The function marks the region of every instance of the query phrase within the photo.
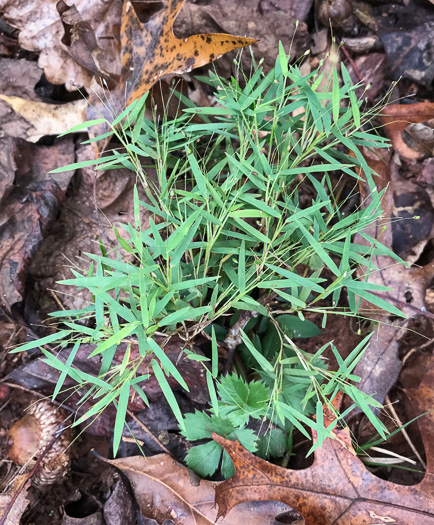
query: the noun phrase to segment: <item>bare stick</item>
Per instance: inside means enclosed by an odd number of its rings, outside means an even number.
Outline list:
[[[128,415],[147,433],[160,448],[170,456],[173,457],[171,453],[161,442],[149,429],[146,425],[129,410],[127,410]]]

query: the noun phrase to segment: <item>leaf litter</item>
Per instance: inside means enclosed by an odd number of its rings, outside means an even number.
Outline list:
[[[389,152],[378,158],[365,149],[363,153],[367,162],[379,175],[376,182],[378,190],[389,187],[383,201],[383,215],[376,225],[365,231],[372,237],[378,239],[389,248],[394,250],[408,263],[410,267],[395,264],[389,256],[375,256],[372,263],[383,269],[372,275],[373,282],[391,287],[394,292],[389,292],[387,298],[407,315],[407,321],[385,316],[380,312],[370,312],[369,316],[376,319],[380,322],[376,336],[372,339],[363,359],[354,370],[361,378],[360,385],[365,392],[376,392],[378,400],[383,401],[387,393],[398,377],[401,367],[398,351],[400,338],[404,336],[408,321],[418,315],[432,317],[426,306],[426,291],[431,282],[434,269],[432,260],[424,265],[415,264],[423,252],[432,234],[434,214],[433,202],[425,190],[418,185],[416,180],[406,177],[405,165]],[[433,114],[433,104],[417,104],[413,106],[386,106],[380,118],[395,149],[405,159],[408,147],[403,152],[401,134],[410,122],[428,120]],[[366,189],[361,185],[361,194],[367,198],[364,205],[368,205],[369,197]]]
[[[148,458],[140,456],[110,460],[102,459],[123,472],[130,481],[142,514],[147,518],[155,519],[159,523],[169,520],[176,525],[210,525],[216,523],[217,513],[214,497],[220,483],[196,479],[193,473],[165,454],[161,454]],[[248,516],[249,522],[253,525],[261,525],[272,522],[277,515],[282,514],[288,511],[287,505],[273,501],[269,501],[261,504],[253,504],[245,503],[235,508],[225,517],[217,522],[223,525],[237,525]]]

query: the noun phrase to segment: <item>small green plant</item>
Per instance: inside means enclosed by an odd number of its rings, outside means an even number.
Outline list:
[[[360,297],[395,316],[404,315],[378,295],[389,288],[368,282],[370,273],[378,270],[371,257],[386,254],[400,261],[390,250],[364,232],[369,225],[381,218],[381,193],[376,190],[373,174],[358,148],[364,146],[370,149],[387,147],[387,140],[366,129],[379,107],[364,115],[347,71],[342,64],[342,87],[334,70],[328,93],[317,90],[325,74],[319,70],[303,77],[297,67],[290,65],[282,46],[274,68],[267,74],[255,63],[251,79],[225,81],[214,74],[205,80],[214,87],[217,106],[199,108],[179,95],[188,107],[180,117],[147,119],[145,115],[146,96],[132,104],[109,124],[104,118],[75,127],[72,132],[105,122],[112,131],[93,140],[114,136],[124,147],[94,161],[82,162],[53,171],[53,173],[96,164],[98,169],[125,167],[135,171],[147,197],[142,201],[136,188],[134,195],[135,223],[113,226],[120,245],[109,250],[101,244],[101,255],[87,254],[90,260],[88,271],[72,269],[74,277],[60,283],[89,291],[93,299],[84,309],[51,313],[61,328],[57,333],[21,346],[17,351],[40,347],[48,363],[61,372],[53,397],[58,394],[67,375],[73,378],[95,404],[75,424],[97,416],[111,403],[116,404],[117,414],[114,431],[114,454],[119,446],[130,396],[134,390],[147,404],[146,380],[154,374],[186,437],[193,441],[211,437],[211,432],[239,440],[248,449],[268,458],[290,455],[294,428],[310,439],[309,428],[317,431],[318,439],[311,452],[325,440],[354,406],[360,407],[383,438],[387,431],[372,409],[381,405],[354,385],[359,380],[352,372],[370,339],[368,335],[345,360],[331,342],[312,355],[296,346],[296,338],[316,336],[321,330],[304,316],[312,312],[323,314],[323,327],[329,314],[359,316]],[[166,377],[170,375],[187,391],[186,382],[164,351],[164,344],[177,335],[183,336],[187,358],[204,362],[211,403],[210,413],[182,414]],[[355,188],[362,173],[372,190],[369,204],[346,215],[341,211],[346,201],[335,194],[330,173],[340,171],[354,178]],[[223,475],[230,476],[234,469],[228,457],[214,441],[192,448],[186,462],[204,476],[213,474],[220,462]],[[91,355],[101,354],[101,368],[96,378],[74,367],[74,356],[83,342],[95,345]],[[334,424],[323,426],[323,404],[329,404],[340,390],[355,403],[343,414],[336,413]],[[226,375],[220,373],[219,346],[227,348],[229,363],[237,347],[236,374]],[[191,344],[200,333],[210,339],[209,356],[194,354]],[[55,354],[43,347],[46,343],[74,347],[65,364]],[[339,364],[338,371],[329,371],[322,355],[329,345]],[[313,187],[315,198],[302,204],[299,192],[300,183]],[[121,341],[128,346],[121,364],[113,360]],[[144,228],[141,219],[143,209],[149,213],[149,226]],[[354,243],[354,234],[360,234],[369,245]],[[156,168],[157,180],[147,177],[147,168]],[[337,306],[345,290],[349,306]],[[256,431],[247,425],[257,420]]]

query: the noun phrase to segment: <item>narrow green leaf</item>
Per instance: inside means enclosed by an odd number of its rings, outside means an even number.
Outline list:
[[[340,271],[334,262],[331,258],[326,252],[322,246],[319,240],[315,239],[311,233],[304,227],[300,221],[295,221],[298,227],[304,235],[307,240],[313,249],[324,263],[336,276],[340,276]]]
[[[204,285],[204,284],[209,282],[214,281],[218,278],[216,277],[206,277],[202,278],[194,279],[182,281],[178,283],[173,284],[169,286],[169,291],[179,291],[184,290],[198,286]]]
[[[113,390],[105,396],[98,402],[94,405],[82,416],[72,424],[72,427],[76,427],[94,415],[101,412],[116,398],[118,394],[118,390]]]
[[[218,371],[218,348],[214,325],[213,327],[212,325],[211,339],[212,337],[212,376],[217,379]]]
[[[11,353],[15,353],[23,351],[32,350],[30,349],[38,348],[46,344],[49,344],[54,342],[59,341],[71,334],[71,330],[63,330],[45,337],[31,341],[14,349],[9,352]]]
[[[241,333],[243,341],[246,345],[256,360],[264,371],[273,372],[273,367],[269,361],[259,352],[251,342],[246,334],[241,329]]]
[[[194,155],[188,152],[187,157],[192,171],[200,192],[202,196],[206,198],[208,195],[208,191],[205,178],[202,172]]]
[[[123,384],[120,390],[118,403],[116,409],[116,416],[114,428],[113,443],[113,455],[115,458],[119,447],[122,436],[123,430],[125,423],[127,408],[129,399],[130,383],[127,381],[123,383]]]
[[[178,403],[166,378],[163,372],[158,364],[155,360],[152,360],[151,363],[155,376],[162,391],[165,397],[177,420],[181,430],[185,431],[185,423],[180,409]]]
[[[239,218],[235,217],[234,219],[237,223],[241,229],[260,241],[266,243],[270,243],[271,241],[267,236],[263,234],[258,230],[252,227],[251,225]]]
[[[207,383],[208,389],[210,396],[211,404],[213,411],[217,417],[219,414],[219,409],[216,391],[212,374],[207,370],[206,373]]]
[[[332,99],[332,103],[333,119],[335,123],[339,120],[340,101],[339,86],[339,81],[336,67],[334,65],[333,70],[333,78]]]
[[[136,99],[131,102],[129,106],[122,111],[114,120],[111,124],[112,127],[114,127],[126,117],[134,108],[139,101],[141,99]]]
[[[80,346],[80,343],[76,343],[72,349],[65,363],[65,368],[60,375],[53,393],[52,398],[54,401],[57,396],[62,386],[74,359],[78,350]]]
[[[173,362],[169,358],[161,347],[157,344],[155,340],[149,337],[146,342],[149,346],[160,363],[165,372],[173,376],[183,388],[187,391],[189,391],[189,388],[185,381]]]
[[[59,138],[64,136],[68,134],[84,130],[96,125],[103,123],[108,121],[104,118],[100,118],[100,119],[91,120],[77,125],[67,131],[63,133],[58,136]]]
[[[186,307],[165,317],[159,322],[159,326],[165,326],[176,323],[185,321],[190,320],[198,316],[202,315],[211,311],[211,306],[206,306],[204,307],[193,308],[191,307]]]
[[[78,169],[99,164],[119,158],[117,155],[110,155],[112,156],[103,157],[96,159],[78,162],[52,170],[47,173],[59,173]]]
[[[101,353],[113,345],[120,343],[122,339],[126,338],[135,332],[139,323],[133,323],[125,326],[118,332],[115,333],[110,337],[102,343],[95,348],[89,356],[89,358]]]

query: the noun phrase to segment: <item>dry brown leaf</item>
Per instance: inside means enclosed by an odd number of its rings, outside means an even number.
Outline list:
[[[255,39],[222,34],[200,34],[181,39],[175,37],[173,31],[173,23],[186,0],[168,0],[166,7],[158,12],[145,25],[140,21],[130,0],[126,0],[123,6],[121,28],[121,71],[120,80],[116,87],[108,94],[98,81],[93,81],[87,117],[91,120],[103,116],[111,122],[126,106],[149,90],[163,76],[176,73],[181,74],[218,59],[224,54],[235,49],[255,44]],[[107,132],[109,128],[103,124],[91,129],[92,137]]]
[[[169,520],[176,525],[214,525],[217,515],[217,510],[214,503],[215,490],[219,483],[201,480],[200,482],[189,470],[176,462],[165,453],[148,458],[140,456],[110,460],[104,460],[122,471],[128,477],[143,515],[160,523]],[[247,503],[231,511],[223,520],[219,520],[219,525],[239,525],[247,520],[250,525],[270,525],[274,523],[275,516],[288,510],[287,506],[277,502]]]
[[[255,56],[264,60],[264,70],[274,66],[279,47],[279,40],[286,50],[291,50],[291,60],[299,57],[311,46],[311,38],[305,21],[312,6],[312,0],[272,0],[250,1],[214,0],[210,2],[186,2],[175,23],[175,33],[184,35],[205,32],[209,33],[220,32],[244,35],[251,35],[258,39],[254,49]],[[217,72],[227,79],[233,72],[233,64],[231,56],[226,56],[216,63]],[[250,53],[241,53],[241,60],[244,71],[249,71],[252,64]]]
[[[252,38],[247,38],[220,33],[216,34],[200,34],[181,39],[176,38],[173,32],[173,24],[185,0],[169,0],[166,8],[158,13],[145,24],[140,22],[130,1],[127,0],[124,5],[122,16],[121,34],[122,56],[121,64],[122,94],[126,88],[127,98],[127,104],[140,97],[156,82],[163,76],[172,73],[184,73],[218,59],[227,52],[254,44],[256,40]]]
[[[0,209],[0,306],[5,307],[9,310],[14,303],[22,301],[24,294],[28,268],[32,257],[38,248],[45,233],[56,218],[60,203],[64,195],[57,184],[53,180],[36,182],[31,189],[12,187],[3,200]]]
[[[25,135],[29,127],[28,123],[22,118],[17,115],[8,104],[0,101],[0,200],[2,197],[7,187],[13,183],[17,166],[15,160],[17,149],[17,141],[14,136]],[[35,92],[35,86],[41,77],[42,71],[35,62],[24,60],[15,60],[0,58],[0,93],[4,95],[17,96],[27,100],[37,101],[38,97]]]
[[[434,11],[427,1],[417,3],[417,9],[411,10],[412,5],[406,0],[395,4],[394,9],[382,2],[375,2],[370,4],[359,2],[357,9],[357,15],[363,11],[369,16],[369,10],[373,16],[372,21],[360,19],[381,38],[384,50],[387,56],[388,70],[388,77],[397,81],[401,78],[407,78],[421,86],[431,89],[434,78],[434,71],[431,53],[434,36]]]
[[[0,113],[5,129],[10,136],[22,138],[30,142],[36,142],[42,137],[48,135],[58,135],[67,131],[72,127],[84,121],[87,104],[86,100],[80,100],[61,105],[57,105],[34,101],[29,100],[14,96],[9,96],[0,94],[0,100],[4,101],[3,105],[0,101]],[[13,111],[7,110],[8,106]]]
[[[26,474],[22,474],[14,480],[13,485],[7,493],[0,495],[0,525],[20,525],[21,518],[29,502],[26,496],[28,491],[26,488],[22,489],[23,484],[27,481],[28,477]],[[17,495],[15,501],[12,501],[15,495]]]
[[[312,466],[303,470],[288,470],[269,463],[255,456],[246,450],[237,442],[227,440],[214,434],[213,438],[226,449],[235,465],[235,475],[229,480],[220,484],[216,489],[216,502],[219,508],[218,516],[223,516],[240,503],[253,500],[276,500],[284,502],[300,512],[305,519],[306,525],[363,525],[385,523],[412,525],[434,525],[434,516],[432,503],[434,495],[434,483],[433,468],[434,450],[432,436],[434,420],[434,414],[431,412],[418,420],[422,434],[428,461],[428,470],[422,482],[414,486],[403,486],[382,480],[370,473],[359,459],[355,457],[336,440],[326,439],[321,449],[315,450],[315,459]],[[422,413],[432,408],[434,401],[434,360],[419,387],[410,393],[415,403],[415,412]],[[348,434],[348,429],[337,431],[337,434]]]
[[[389,105],[384,108],[381,113],[380,119],[385,128],[385,132],[387,136],[391,141],[394,148],[400,155],[408,159],[417,159],[421,158],[421,152],[409,147],[402,138],[402,134],[409,124],[422,123],[434,118],[434,102],[425,102],[407,105]]]
[[[49,0],[28,0],[24,1],[8,0],[0,0],[0,9],[6,21],[20,30],[19,43],[22,48],[40,53],[38,64],[44,71],[48,80],[54,84],[64,84],[69,91],[84,86],[88,89],[95,72],[102,75],[117,76],[120,70],[119,51],[119,21],[122,8],[122,0],[68,0],[60,2]],[[75,17],[71,25],[71,16],[74,11]]]

